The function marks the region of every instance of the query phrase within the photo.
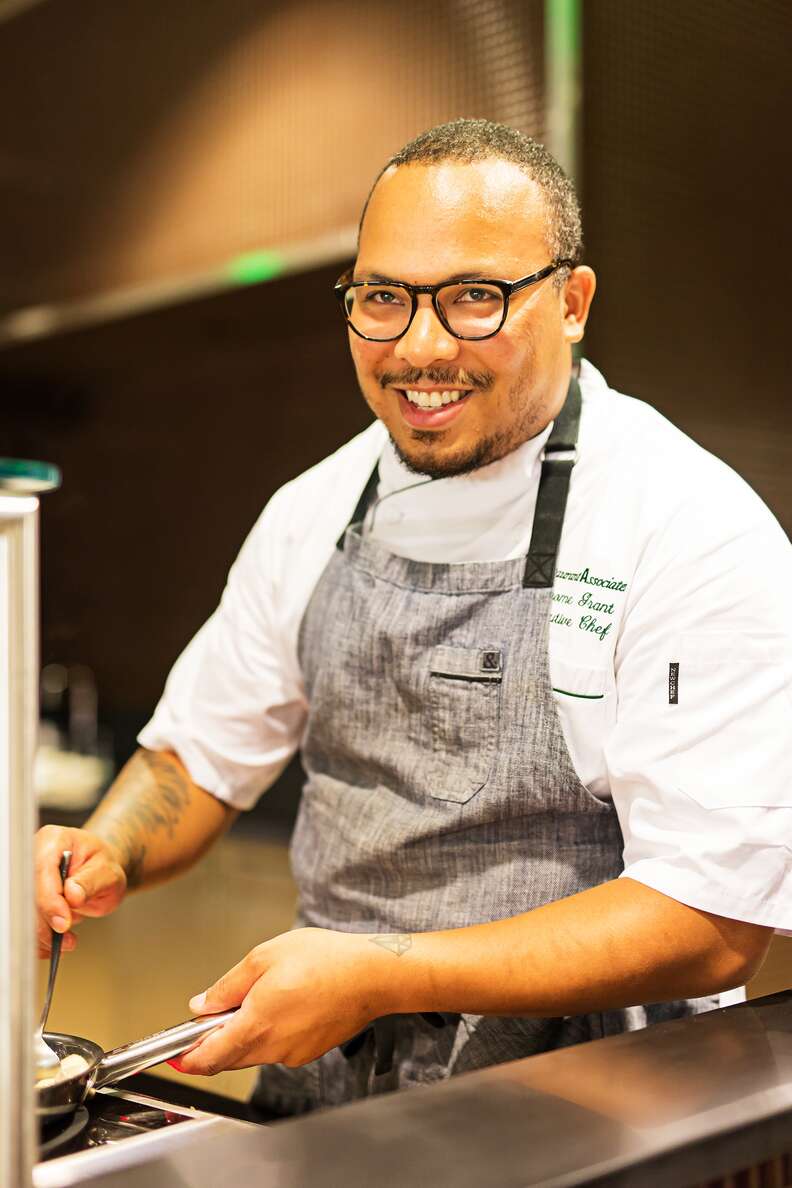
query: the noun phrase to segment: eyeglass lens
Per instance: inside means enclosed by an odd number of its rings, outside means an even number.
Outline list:
[[[397,337],[407,329],[412,311],[412,303],[409,291],[398,285],[366,284],[350,288],[345,295],[346,313],[353,327],[367,338],[383,340]],[[504,301],[502,292],[495,286],[468,283],[447,285],[438,290],[437,301],[451,331],[462,336],[474,338],[490,334],[499,328],[503,317]]]

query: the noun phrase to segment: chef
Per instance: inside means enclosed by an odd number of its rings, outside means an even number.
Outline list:
[[[785,598],[792,587],[792,549],[775,519],[742,480],[645,404],[613,391],[591,363],[573,363],[595,291],[595,273],[581,262],[580,214],[571,184],[543,147],[512,129],[480,120],[461,120],[426,131],[396,155],[378,177],[363,214],[357,261],[336,287],[360,388],[376,420],[359,436],[276,493],[243,545],[218,608],[177,662],[135,754],[83,830],[46,827],[38,837],[38,899],[43,953],[50,924],[73,946],[75,922],[116,909],[128,889],[158,882],[190,866],[275,779],[299,746],[307,777],[291,850],[299,901],[298,928],[259,945],[189,1003],[194,1012],[240,1011],[177,1063],[190,1074],[262,1065],[256,1100],[269,1111],[291,1115],[706,1009],[757,971],[774,930],[792,930],[792,789],[789,730],[792,641]],[[73,851],[72,872],[61,895],[56,861],[66,846]],[[636,275],[635,301],[649,280]]]

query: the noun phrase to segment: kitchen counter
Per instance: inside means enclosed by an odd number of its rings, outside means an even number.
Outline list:
[[[210,1119],[141,1141],[37,1166],[35,1188],[88,1184],[93,1188],[186,1188],[257,1185],[266,1188],[400,1188],[406,1184],[442,1188],[570,1188],[574,1185],[628,1188],[680,1188],[716,1178],[792,1152],[792,990],[719,1011],[502,1065],[427,1088],[381,1097],[265,1127],[227,1119]]]

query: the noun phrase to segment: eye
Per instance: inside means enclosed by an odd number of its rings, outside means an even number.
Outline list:
[[[488,302],[500,300],[500,292],[485,288],[475,286],[471,286],[460,290],[455,299],[457,302],[474,303],[478,304]]]
[[[403,304],[403,295],[394,291],[385,289],[367,289],[365,292],[364,302],[368,304],[386,305],[390,306]]]

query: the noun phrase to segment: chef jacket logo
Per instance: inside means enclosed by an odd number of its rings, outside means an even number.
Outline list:
[[[502,655],[500,651],[486,651],[481,654],[480,666],[482,672],[500,672],[502,664]]]

